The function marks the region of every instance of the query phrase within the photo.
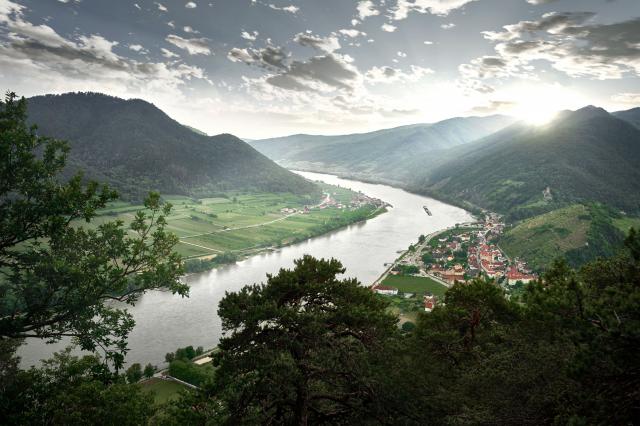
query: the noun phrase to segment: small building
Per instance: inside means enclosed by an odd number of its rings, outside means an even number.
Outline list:
[[[433,295],[429,294],[424,296],[423,301],[424,308],[425,312],[432,312],[436,305],[437,301],[436,297]]]
[[[397,295],[398,293],[398,289],[394,287],[387,286],[379,284],[379,285],[374,286],[372,289],[373,291],[379,294],[386,295]]]

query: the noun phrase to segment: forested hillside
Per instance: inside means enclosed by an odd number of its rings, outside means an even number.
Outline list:
[[[153,105],[141,100],[126,100],[95,93],[70,93],[62,95],[51,95],[35,97],[28,100],[29,121],[38,125],[39,133],[68,141],[70,148],[67,174],[83,169],[87,177],[109,183],[120,191],[127,198],[141,199],[149,190],[157,190],[165,194],[179,194],[205,196],[223,190],[235,189],[280,192],[306,193],[318,191],[313,184],[277,165],[233,135],[225,134],[210,137],[203,134],[199,134],[175,121]]]
[[[485,117],[454,118],[432,124],[419,124],[375,131],[369,133],[333,136],[296,135],[280,138],[251,141],[250,144],[270,158],[288,167],[339,173],[366,179],[381,180],[401,184],[414,179],[416,174],[421,174],[425,166],[439,160],[441,151],[457,146],[463,145],[490,134],[513,122],[513,118],[497,115]]]
[[[633,214],[640,210],[640,130],[629,123],[613,116],[600,108],[586,107],[574,112],[563,112],[552,122],[543,126],[534,126],[518,123],[470,146],[465,152],[450,153],[448,161],[429,173],[427,179],[417,185],[427,191],[469,201],[484,208],[507,214],[513,220],[524,218],[576,202],[596,201]]]

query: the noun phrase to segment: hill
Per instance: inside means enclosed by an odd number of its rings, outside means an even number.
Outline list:
[[[621,246],[625,235],[614,224],[612,212],[600,205],[587,205],[576,204],[524,220],[516,226],[508,230],[500,239],[500,246],[508,256],[526,259],[530,266],[538,270],[547,269],[556,258],[565,257],[572,266],[578,266],[599,256],[606,257],[614,255]]]
[[[621,119],[626,121],[640,128],[640,107],[639,107],[624,111],[620,111],[613,113],[614,116]]]
[[[165,194],[205,196],[226,190],[252,190],[274,192],[308,193],[317,191],[315,185],[277,165],[233,135],[225,134],[210,137],[196,132],[178,123],[152,104],[138,99],[126,100],[95,93],[70,93],[61,95],[50,95],[34,97],[28,100],[29,121],[38,124],[38,133],[68,141],[70,146],[68,174],[80,169],[85,171],[86,177],[107,182],[116,188],[127,198],[139,199],[150,190],[157,190]]]
[[[291,168],[330,172],[357,177],[363,179],[371,179],[395,183],[401,185],[413,179],[416,173],[421,173],[427,165],[435,163],[439,160],[441,152],[455,146],[463,145],[488,135],[512,123],[513,119],[505,116],[495,115],[488,117],[476,117],[454,118],[433,124],[419,124],[394,128],[359,134],[332,136],[296,135],[286,137],[251,141],[251,145],[270,158]]]
[[[444,197],[465,200],[482,207],[505,214],[512,220],[522,219],[574,203],[597,201],[628,212],[639,212],[640,205],[640,129],[596,107],[586,107],[577,111],[561,113],[554,121],[544,126],[534,126],[517,123],[467,147],[463,151],[454,149],[447,153],[442,165],[429,172],[424,180],[413,184],[415,188]]]

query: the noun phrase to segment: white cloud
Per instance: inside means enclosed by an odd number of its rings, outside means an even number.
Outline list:
[[[409,72],[406,72],[396,68],[386,66],[382,67],[374,67],[368,70],[365,74],[365,81],[370,84],[378,84],[383,83],[385,84],[401,82],[416,82],[428,75],[433,74],[433,70],[411,64]]]
[[[338,31],[338,32],[343,35],[353,38],[355,38],[359,36],[364,36],[368,35],[364,32],[360,31],[356,29],[342,29]]]
[[[273,4],[269,4],[268,7],[274,10],[282,11],[287,12],[292,14],[296,14],[300,9],[299,7],[292,5],[287,6],[283,7],[279,7]]]
[[[192,9],[197,7],[197,4],[195,2],[191,1],[190,1],[185,4],[185,8],[187,8]]]
[[[386,32],[394,32],[397,28],[397,27],[388,23],[384,23],[381,27],[382,30]]]
[[[358,14],[359,20],[363,20],[368,17],[379,15],[380,11],[376,9],[374,3],[370,0],[361,0],[358,4],[356,8]]]
[[[446,23],[441,25],[441,28],[447,30],[445,29],[450,29],[455,27],[456,25],[453,23]]]
[[[134,3],[134,7],[138,9],[139,10],[141,10],[141,7],[136,3]]]
[[[167,7],[166,7],[162,4],[158,2],[153,3],[155,4],[160,11],[164,12],[168,11]]]
[[[162,57],[163,56],[166,58],[175,58],[179,57],[179,55],[165,48],[161,48]]]
[[[396,5],[390,8],[393,19],[398,20],[406,19],[410,12],[425,13],[429,13],[442,16],[446,16],[452,11],[460,8],[476,0],[396,0]]]
[[[399,51],[398,50],[397,55],[398,57],[405,58],[407,57],[407,54],[405,52]]]
[[[424,41],[423,43],[426,45],[432,45],[435,44],[431,41]]]
[[[307,32],[303,33],[299,33],[295,35],[294,40],[296,42],[303,46],[311,47],[318,50],[323,52],[330,53],[341,48],[341,46],[337,37],[335,34],[326,37],[322,37]]]
[[[170,34],[164,39],[168,42],[178,47],[187,51],[191,55],[196,55],[200,54],[205,55],[209,55],[212,53],[208,45],[209,40],[205,38],[194,38],[188,39],[172,34]]]
[[[195,30],[190,26],[184,26],[183,29],[184,32],[189,33],[196,34],[200,32],[196,30]]]
[[[240,34],[242,38],[250,41],[254,41],[256,40],[259,33],[256,31],[250,32],[244,31]]]
[[[628,92],[624,93],[614,94],[611,98],[614,102],[624,104],[628,104],[633,105],[640,106],[640,93],[635,93]]]

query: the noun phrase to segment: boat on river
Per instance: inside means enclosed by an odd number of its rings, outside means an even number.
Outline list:
[[[423,208],[426,213],[430,216],[432,216],[432,214],[428,207],[425,205],[424,204]]]

